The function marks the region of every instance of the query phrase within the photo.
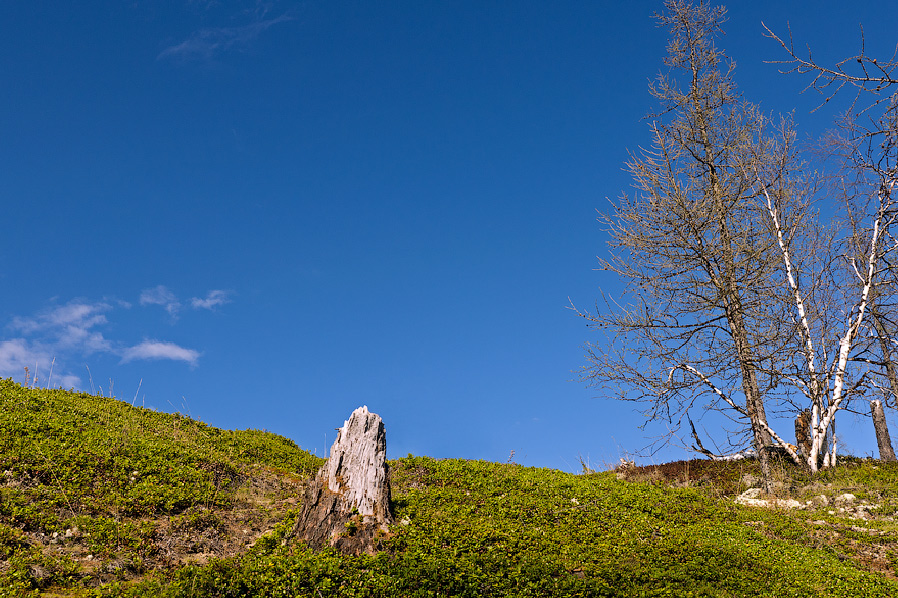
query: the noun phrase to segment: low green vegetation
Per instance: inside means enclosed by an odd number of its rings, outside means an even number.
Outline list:
[[[75,592],[111,582],[139,578],[154,570],[176,567],[198,555],[224,556],[244,551],[246,545],[281,520],[301,488],[301,481],[319,468],[322,460],[300,449],[290,440],[264,431],[221,430],[177,414],[160,413],[117,400],[60,390],[26,389],[9,380],[0,380],[0,569],[0,592],[18,596],[43,590]]]
[[[777,466],[777,494],[800,501],[801,508],[755,508],[736,505],[733,499],[751,485],[758,474],[756,463],[694,461],[577,475],[511,464],[409,457],[391,462],[391,489],[396,522],[378,555],[344,556],[331,551],[311,552],[300,543],[281,546],[299,511],[303,483],[323,462],[286,439],[266,432],[219,430],[181,416],[153,412],[111,399],[61,391],[28,389],[0,380],[0,594],[15,596],[366,596],[782,596],[898,596],[895,566],[898,559],[898,466],[856,459],[812,477],[784,463]]]

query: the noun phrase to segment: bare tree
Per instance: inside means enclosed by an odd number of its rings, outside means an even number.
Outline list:
[[[862,346],[865,340],[869,343],[849,358],[871,367],[867,373],[885,380],[884,384],[872,384],[880,389],[890,405],[898,406],[898,368],[895,351],[898,304],[895,297],[895,274],[898,268],[891,255],[896,243],[890,227],[894,220],[896,208],[894,195],[898,188],[898,46],[890,59],[881,60],[867,54],[862,30],[860,53],[830,66],[819,64],[808,49],[807,57],[797,55],[790,37],[788,44],[765,26],[768,36],[781,44],[790,57],[776,63],[785,65],[784,72],[812,77],[806,89],[818,91],[823,99],[818,109],[846,89],[854,90],[854,94],[848,111],[838,117],[838,130],[828,138],[828,149],[839,161],[837,180],[844,191],[846,219],[849,228],[846,240],[846,259],[868,291],[857,305],[857,335]],[[873,399],[871,405],[882,459],[894,459],[885,423],[878,400]],[[869,263],[868,274],[864,276],[856,266],[866,258]],[[865,322],[863,316],[865,307],[869,314]]]
[[[602,343],[590,344],[582,377],[589,385],[617,387],[624,399],[645,403],[648,420],[664,420],[674,436],[687,421],[698,451],[707,454],[690,415],[714,411],[731,418],[725,441],[733,448],[751,439],[768,478],[768,450],[774,445],[811,470],[836,464],[835,416],[871,385],[872,314],[880,314],[895,286],[891,275],[892,231],[898,211],[892,199],[895,177],[882,168],[857,167],[854,173],[880,175],[881,183],[874,193],[859,193],[847,184],[839,197],[842,201],[842,225],[824,228],[818,223],[813,201],[819,196],[814,177],[804,171],[789,118],[773,123],[738,95],[732,79],[733,64],[713,45],[725,16],[725,9],[668,0],[659,21],[671,31],[666,63],[669,68],[649,89],[661,106],[651,120],[652,148],[632,155],[626,166],[634,178],[636,195],[621,197],[601,220],[609,232],[611,256],[600,265],[626,282],[627,303],[607,301],[593,313],[577,312],[605,334]],[[769,408],[797,414],[809,411],[808,437],[796,440],[803,449],[786,442],[767,421]],[[847,155],[861,165],[871,154],[859,154],[849,142]]]
[[[807,75],[812,78],[806,89],[818,92],[823,99],[821,106],[827,103],[843,90],[847,88],[855,91],[855,97],[849,112],[862,113],[875,106],[886,104],[886,112],[895,110],[895,95],[898,90],[898,45],[890,59],[880,60],[867,54],[863,30],[861,32],[861,49],[859,54],[846,58],[831,66],[821,64],[816,61],[809,48],[806,58],[798,55],[795,50],[790,31],[788,44],[762,23],[768,37],[778,42],[789,55],[788,59],[771,63],[785,65],[783,72],[798,75]],[[871,94],[873,97],[872,101],[865,101]]]
[[[797,168],[788,120],[780,128],[781,144],[764,141],[772,132],[766,117],[739,97],[731,76],[734,64],[713,44],[725,16],[725,9],[668,0],[659,22],[671,31],[666,64],[670,71],[660,75],[649,90],[662,106],[651,122],[653,148],[632,155],[627,165],[638,192],[614,202],[612,213],[601,218],[610,235],[611,257],[600,262],[603,269],[615,273],[626,282],[630,304],[597,306],[595,313],[577,312],[608,335],[604,343],[587,345],[589,364],[582,373],[587,384],[620,387],[623,398],[646,403],[648,419],[663,419],[675,434],[694,410],[722,412],[735,424],[725,442],[738,447],[750,437],[767,478],[769,446],[782,445],[798,460],[795,450],[768,426],[765,399],[782,381],[781,354],[795,343],[794,324],[788,320],[788,296],[781,283],[782,249],[791,245],[793,234],[771,235],[770,215],[761,198],[758,173],[781,172],[777,181],[791,192],[779,194],[781,231],[800,229],[810,204],[792,175]],[[705,450],[696,433],[697,450]]]

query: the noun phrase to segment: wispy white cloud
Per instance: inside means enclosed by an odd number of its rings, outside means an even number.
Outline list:
[[[0,341],[0,375],[7,377],[12,377],[16,378],[24,374],[24,367],[30,370],[41,369],[48,370],[52,361],[45,352],[22,337],[8,340]]]
[[[51,308],[31,317],[15,317],[9,327],[25,335],[40,338],[45,342],[63,349],[76,349],[87,354],[110,350],[110,343],[101,333],[91,329],[108,323],[104,313],[112,309],[108,303],[102,302],[91,303],[80,300],[75,300],[65,305]]]
[[[183,361],[194,367],[197,365],[200,353],[194,350],[181,347],[173,343],[154,340],[146,340],[135,346],[125,349],[122,354],[121,362],[125,363],[137,360],[154,360],[165,359],[179,361]]]
[[[70,374],[66,374],[58,375],[51,370],[50,375],[47,379],[47,387],[56,388],[60,387],[66,389],[80,389],[81,385],[81,381],[80,377]]]
[[[114,344],[98,329],[108,323],[106,313],[114,308],[106,301],[92,302],[79,299],[60,306],[53,306],[29,317],[15,317],[6,327],[20,336],[0,342],[0,375],[18,378],[24,375],[24,368],[29,367],[29,378],[36,378],[42,384],[62,385],[66,387],[80,387],[80,378],[66,370],[62,362],[65,357],[75,355],[82,357],[114,351]]]
[[[53,387],[80,388],[81,382],[79,377],[61,370],[61,365],[57,363],[53,350],[23,338],[17,338],[8,340],[0,341],[0,376],[13,378],[28,383],[36,380],[39,384]],[[25,379],[25,368],[28,368],[28,380]]]
[[[110,310],[111,306],[106,303],[89,303],[79,300],[73,300],[69,304],[48,309],[32,317],[14,317],[11,327],[26,333],[30,333],[55,328],[63,328],[71,326],[86,329],[106,322],[106,317],[101,313]]]
[[[54,305],[29,316],[14,317],[4,326],[0,326],[0,376],[24,381],[24,368],[29,368],[29,378],[37,377],[37,384],[81,388],[81,378],[72,371],[83,370],[88,358],[92,356],[96,359],[113,357],[124,363],[145,360],[172,360],[186,363],[197,368],[201,352],[163,340],[145,340],[138,344],[127,340],[107,338],[106,333],[111,327],[109,320],[131,308],[131,303],[115,299],[96,301],[77,299],[62,305]],[[161,285],[140,292],[139,305],[160,305],[174,318],[182,307],[174,293]],[[221,290],[211,290],[203,298],[193,297],[189,305],[194,309],[211,310],[230,301],[229,292]]]
[[[218,306],[223,305],[230,302],[230,292],[223,290],[210,290],[205,299],[195,297],[191,299],[191,306],[195,309],[206,309],[211,310]]]
[[[204,9],[208,9],[213,6],[215,6],[218,2],[218,0],[187,0],[187,5],[200,5]]]
[[[217,55],[227,51],[245,47],[266,30],[275,24],[292,20],[288,13],[269,19],[259,18],[247,24],[241,26],[209,28],[201,29],[180,43],[167,47],[158,55],[156,59],[165,59],[169,58],[186,60],[197,59],[210,59]]]
[[[159,285],[156,287],[142,290],[139,301],[140,305],[158,305],[163,306],[172,317],[176,317],[181,305],[177,297],[168,288],[163,285]]]

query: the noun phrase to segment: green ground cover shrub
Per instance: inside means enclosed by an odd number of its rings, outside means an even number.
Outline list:
[[[332,551],[312,552],[299,543],[281,546],[301,507],[296,482],[311,475],[323,463],[287,439],[262,431],[223,431],[179,415],[159,413],[112,399],[56,390],[27,389],[0,379],[0,596],[292,596],[326,597],[673,596],[897,596],[898,525],[887,517],[898,508],[898,467],[855,458],[813,477],[783,464],[778,471],[782,493],[804,498],[849,492],[875,502],[884,518],[861,523],[830,507],[801,511],[740,507],[731,500],[757,472],[751,463],[686,462],[586,475],[488,462],[408,457],[391,462],[391,490],[396,521],[377,555],[345,556]],[[197,544],[196,552],[232,539],[257,521],[270,521],[276,511],[280,524],[225,558],[165,559],[164,551]]]
[[[67,510],[72,514],[89,515],[141,516],[163,513],[175,514],[195,505],[222,506],[232,499],[241,478],[241,466],[260,464],[306,475],[318,469],[322,460],[306,453],[286,438],[260,431],[231,431],[218,429],[176,414],[160,413],[113,399],[57,390],[26,389],[8,380],[0,380],[0,472],[6,484],[1,514],[28,528],[52,531],[60,522],[58,513]]]
[[[290,440],[267,432],[219,430],[178,414],[160,413],[111,398],[57,390],[27,389],[8,379],[0,381],[0,544],[0,595],[22,595],[51,587],[75,593],[79,585],[98,583],[106,569],[125,570],[129,576],[146,571],[145,560],[158,555],[157,537],[165,527],[181,533],[218,527],[216,510],[225,512],[240,502],[242,482],[264,470],[297,479],[316,471],[324,461],[300,449]],[[78,556],[98,559],[80,565],[65,555],[75,541],[81,549]]]
[[[180,570],[170,581],[151,580],[129,589],[118,587],[102,595],[218,596],[455,596],[898,596],[898,584],[842,560],[834,550],[818,550],[794,539],[804,537],[808,530],[784,512],[750,510],[712,498],[696,489],[619,481],[612,473],[577,476],[556,471],[492,463],[410,457],[392,463],[392,487],[397,523],[384,551],[375,556],[346,557],[327,551],[313,554],[301,545],[282,548],[275,534],[271,541],[241,557]]]

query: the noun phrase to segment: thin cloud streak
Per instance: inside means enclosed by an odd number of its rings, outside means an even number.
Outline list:
[[[194,59],[210,59],[214,56],[232,49],[246,46],[267,29],[278,23],[293,20],[289,15],[285,14],[274,18],[265,20],[259,20],[243,26],[235,27],[224,27],[203,29],[197,32],[179,44],[171,46],[165,49],[157,56],[157,60],[172,58],[187,60]]]
[[[195,297],[191,299],[191,306],[195,309],[203,309],[212,310],[216,307],[230,302],[229,295],[231,294],[227,291],[221,290],[210,290],[205,299],[202,299]]]
[[[193,367],[197,366],[198,360],[201,354],[194,350],[181,347],[173,343],[153,340],[146,340],[138,345],[125,349],[122,355],[121,363],[126,363],[137,360],[154,360],[165,359],[179,361],[183,361],[189,364]]]

